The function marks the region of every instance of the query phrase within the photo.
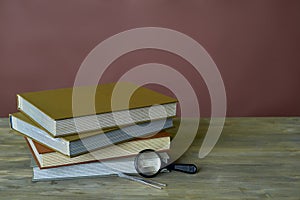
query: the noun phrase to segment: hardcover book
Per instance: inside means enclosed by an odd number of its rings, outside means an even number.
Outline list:
[[[73,93],[74,88],[68,88],[52,90],[23,93],[17,95],[18,104],[18,108],[32,119],[43,127],[54,136],[68,135],[80,132],[84,132],[109,128],[117,126],[124,126],[134,123],[176,116],[176,104],[177,100],[144,87],[138,87],[130,83],[118,83],[118,90],[122,94],[117,94],[119,98],[116,98],[116,106],[112,111],[112,95],[116,84],[106,84],[95,86],[87,86],[75,88],[79,98],[84,100],[89,97],[94,98],[95,102],[94,107],[89,104],[82,103],[76,113],[76,116],[73,116]],[[133,90],[134,91],[127,105],[124,105],[123,98],[128,92]],[[151,108],[152,116],[148,116]],[[120,119],[117,124],[115,119]],[[129,113],[131,117],[125,117]],[[94,92],[95,96],[91,97]]]
[[[121,129],[111,129],[110,131],[106,132],[101,131],[89,132],[78,135],[64,136],[55,138],[51,136],[48,131],[28,118],[23,113],[19,112],[10,115],[10,124],[12,129],[31,139],[40,143],[49,148],[59,152],[70,157],[78,156],[79,155],[114,144],[126,141],[133,139],[137,137],[142,137],[150,135],[159,132],[163,129],[169,128],[173,126],[173,123],[171,118],[165,121],[159,120],[152,122],[152,126],[144,126],[149,123],[144,123],[137,126],[132,126],[134,125],[124,127]]]
[[[91,162],[108,160],[136,155],[141,151],[145,149],[152,149],[156,151],[167,151],[170,147],[170,138],[169,134],[165,132],[161,132],[154,136],[149,138],[143,138],[122,143],[103,148],[92,152],[75,157],[71,158],[67,157],[44,146],[34,141],[29,138],[25,138],[32,153],[38,165],[41,169],[46,168],[56,167],[60,166]]]
[[[115,175],[119,173],[119,172],[131,174],[136,174],[137,172],[134,166],[134,162],[135,156],[130,157],[117,159],[100,162],[94,162],[75,165],[66,166],[58,167],[53,168],[41,169],[36,165],[34,161],[32,162],[33,166],[33,176],[32,181],[42,181],[63,180],[67,179],[80,178],[95,177],[102,176]],[[160,153],[161,160],[166,163],[169,158],[168,154],[165,151]]]

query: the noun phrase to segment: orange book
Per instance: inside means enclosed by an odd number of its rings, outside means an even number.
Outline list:
[[[34,141],[29,138],[25,138],[36,161],[36,162],[40,168],[47,168],[86,163],[91,162],[108,160],[125,157],[133,156],[137,154],[144,149],[152,149],[156,151],[167,151],[170,147],[170,135],[165,132],[160,132],[154,136],[147,138],[142,138],[110,146],[85,154],[71,158],[63,155],[49,148]]]

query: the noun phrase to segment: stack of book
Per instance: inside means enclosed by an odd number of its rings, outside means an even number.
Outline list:
[[[90,110],[86,111],[83,104],[79,115],[73,116],[73,95],[74,88],[69,88],[25,93],[17,95],[19,113],[10,114],[10,120],[11,128],[24,137],[34,158],[33,167],[33,181],[65,179],[70,178],[97,176],[115,174],[116,170],[127,173],[136,173],[134,166],[134,157],[141,151],[145,149],[152,149],[159,152],[164,160],[168,159],[167,151],[170,147],[170,135],[164,130],[173,126],[172,117],[176,116],[176,104],[177,100],[146,88],[137,86],[130,83],[118,83],[118,86],[123,92],[135,90],[127,106],[118,106],[117,110],[111,108],[111,102],[115,84],[112,83],[95,86],[79,87],[83,98],[88,92],[95,91],[95,104],[93,114]],[[131,119],[124,118],[124,112],[129,112]],[[164,107],[165,113],[155,108]],[[120,120],[116,123],[115,117]],[[150,108],[152,113],[149,116]]]

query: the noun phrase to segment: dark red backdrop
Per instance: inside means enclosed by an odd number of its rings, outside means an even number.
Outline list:
[[[125,1],[117,0],[108,1],[80,0],[72,1],[62,0],[26,0],[1,0],[0,5],[0,85],[1,91],[0,116],[7,116],[8,113],[16,111],[15,94],[21,92],[72,86],[77,71],[83,59],[97,44],[112,35],[131,28],[151,26],[170,28],[187,34],[203,45],[210,54],[219,68],[225,83],[228,102],[228,116],[300,116],[300,94],[298,88],[300,84],[300,11],[300,1],[294,0],[205,0],[185,1],[163,0],[129,0]],[[173,66],[189,78],[198,95],[201,104],[201,114],[208,116],[210,111],[210,105],[207,89],[200,76],[195,76],[191,66],[183,60],[172,54],[156,50],[145,50],[130,53],[121,57],[111,65],[102,81],[109,82],[116,80],[123,73],[132,67],[143,63],[157,62]],[[167,93],[163,88],[157,88]]]

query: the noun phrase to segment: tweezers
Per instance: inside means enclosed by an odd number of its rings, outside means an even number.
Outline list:
[[[146,180],[140,177],[132,176],[127,175],[122,173],[118,173],[117,175],[122,178],[123,178],[137,182],[153,187],[157,189],[164,189],[162,188],[167,186],[167,185],[163,183],[158,182],[151,180]]]

